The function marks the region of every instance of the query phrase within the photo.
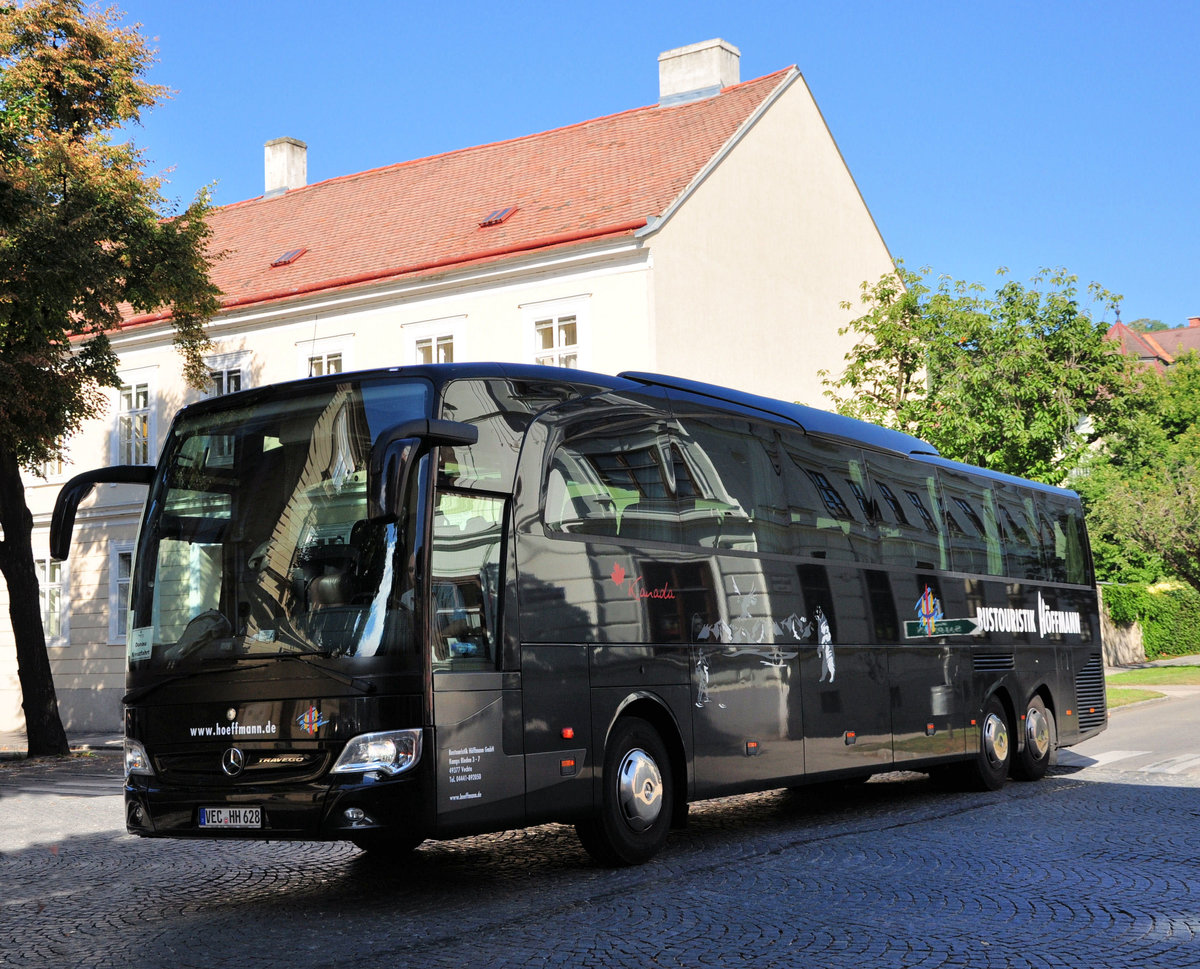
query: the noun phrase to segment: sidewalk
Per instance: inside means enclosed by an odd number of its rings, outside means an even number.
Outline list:
[[[73,753],[91,753],[120,755],[123,751],[123,736],[117,732],[106,734],[84,733],[77,734],[68,732],[68,741]],[[26,733],[22,731],[0,732],[0,760],[20,760],[26,758],[27,740]]]
[[[1120,671],[1136,669],[1146,669],[1158,667],[1177,666],[1200,666],[1200,654],[1192,655],[1178,656],[1148,661],[1127,666],[1113,666],[1109,668],[1114,671]]]

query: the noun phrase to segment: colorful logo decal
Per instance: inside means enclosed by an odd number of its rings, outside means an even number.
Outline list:
[[[320,727],[326,725],[329,721],[321,715],[317,707],[313,705],[306,711],[297,718],[296,723],[307,733],[311,735],[315,735]]]
[[[928,636],[934,637],[937,621],[943,619],[943,615],[940,601],[934,596],[932,591],[927,584],[921,597],[915,606],[919,621]]]
[[[976,635],[980,632],[980,626],[977,620],[968,618],[948,619],[944,617],[940,600],[934,596],[930,587],[926,586],[922,595],[914,607],[918,617],[918,621],[908,621],[904,622],[905,639],[921,639],[935,637]]]

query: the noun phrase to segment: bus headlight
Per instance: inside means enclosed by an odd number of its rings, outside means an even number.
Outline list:
[[[141,743],[125,738],[124,746],[125,772],[127,776],[135,774],[153,776],[154,771],[147,753]]]
[[[410,769],[419,761],[422,751],[422,731],[418,729],[401,730],[366,734],[356,737],[349,741],[332,769],[332,773],[348,773],[378,771],[394,776]]]

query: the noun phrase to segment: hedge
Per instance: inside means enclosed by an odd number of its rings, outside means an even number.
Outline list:
[[[1141,584],[1105,585],[1102,590],[1104,607],[1113,621],[1119,624],[1137,622],[1141,624],[1147,660],[1176,655],[1200,654],[1200,592],[1187,585],[1161,583],[1150,586]]]

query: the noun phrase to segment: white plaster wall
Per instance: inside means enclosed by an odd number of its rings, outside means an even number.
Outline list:
[[[654,254],[654,298],[658,369],[680,376],[715,382],[774,397],[827,408],[817,370],[826,369],[839,376],[854,338],[836,332],[856,315],[861,282],[874,281],[892,268],[892,259],[802,77],[798,76],[650,241]],[[839,308],[844,299],[856,304],[852,313]]]

